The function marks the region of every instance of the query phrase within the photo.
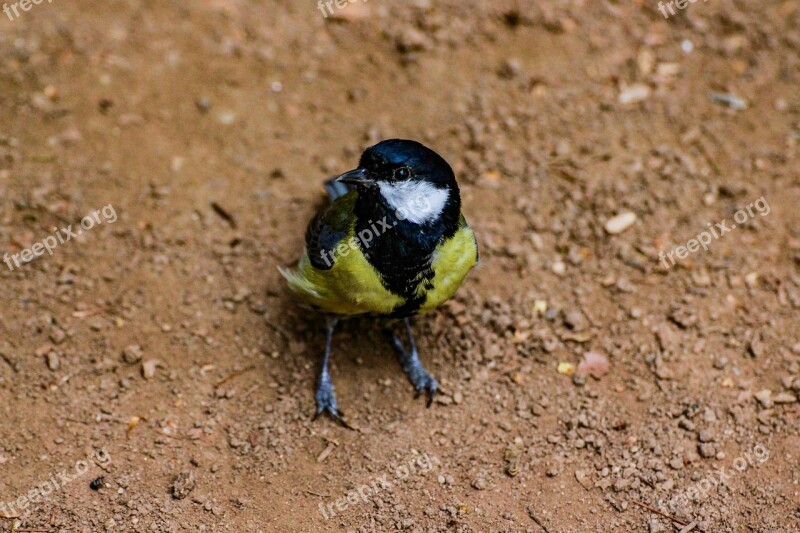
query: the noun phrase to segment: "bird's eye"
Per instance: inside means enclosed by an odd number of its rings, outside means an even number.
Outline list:
[[[392,177],[396,180],[405,180],[409,178],[411,174],[411,170],[407,167],[402,167],[395,170]]]

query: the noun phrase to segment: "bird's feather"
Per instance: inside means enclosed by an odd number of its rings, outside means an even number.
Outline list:
[[[434,279],[415,279],[415,272],[409,272],[409,282],[415,284],[411,297],[400,295],[388,289],[381,275],[365,256],[355,235],[353,211],[358,192],[353,191],[337,200],[313,219],[306,234],[306,249],[295,271],[281,270],[291,289],[306,304],[325,312],[340,315],[368,315],[405,316],[434,309],[454,295],[468,273],[477,264],[478,252],[474,234],[462,216],[458,230],[449,238],[445,239],[436,247],[428,263]],[[383,238],[393,238],[389,234]]]
[[[321,211],[312,219],[307,228],[305,237],[306,241],[306,249],[309,260],[314,267],[321,270],[331,269],[333,265],[333,251],[346,235],[353,230],[354,222],[354,213],[355,203],[358,195],[357,191],[353,190],[343,196],[337,198],[327,207]]]

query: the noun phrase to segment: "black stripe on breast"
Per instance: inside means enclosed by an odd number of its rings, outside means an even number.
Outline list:
[[[395,309],[391,317],[405,317],[415,314],[425,301],[425,292],[433,288],[434,273],[432,267],[433,254],[439,244],[453,236],[459,227],[460,203],[457,190],[451,196],[441,216],[430,224],[419,225],[397,218],[392,210],[383,203],[376,193],[374,197],[360,195],[355,207],[356,222],[355,227],[356,237],[367,231],[374,235],[371,240],[357,238],[359,245],[366,258],[379,274],[385,288],[395,294],[404,298],[405,302]],[[416,295],[422,283],[422,296]]]

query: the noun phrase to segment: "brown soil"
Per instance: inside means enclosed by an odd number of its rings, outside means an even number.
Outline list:
[[[0,263],[0,501],[0,531],[85,532],[116,531],[390,531],[529,532],[618,531],[797,532],[800,528],[800,178],[800,1],[696,1],[666,21],[654,1],[373,1],[349,5],[325,20],[313,2],[257,2],[253,0],[69,2],[35,3],[13,21],[0,13],[0,253],[15,254],[109,203],[118,216],[13,271]],[[414,322],[424,361],[446,391],[429,410],[413,394],[376,322],[350,322],[336,335],[333,370],[339,401],[357,432],[324,418],[312,422],[314,379],[323,343],[321,321],[295,308],[276,269],[299,257],[306,222],[323,200],[322,179],[352,167],[364,146],[388,137],[417,138],[451,161],[460,179],[467,217],[479,236],[483,261],[448,307]],[[658,253],[670,251],[763,197],[769,208],[666,270]],[[577,364],[588,350],[610,359],[610,372],[598,378],[559,374],[558,363]],[[21,511],[7,508],[61,473],[75,479]],[[605,222],[626,210],[638,216],[632,228],[610,235]],[[710,93],[734,94],[748,105],[737,110]]]

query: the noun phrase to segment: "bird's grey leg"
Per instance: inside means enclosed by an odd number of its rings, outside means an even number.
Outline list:
[[[322,365],[315,397],[316,399],[316,412],[314,418],[315,419],[322,413],[327,411],[333,418],[347,427],[351,427],[342,419],[342,414],[339,410],[329,369],[329,363],[333,336],[335,328],[338,322],[338,318],[332,317],[328,317],[326,327],[326,339],[325,350]]]
[[[398,358],[403,368],[409,379],[414,386],[418,396],[424,392],[427,394],[427,406],[430,407],[439,388],[438,382],[430,376],[423,366],[418,354],[417,347],[412,334],[410,321],[407,317],[404,321],[410,350],[406,351],[402,342],[393,332],[392,335],[392,343],[397,353]]]

